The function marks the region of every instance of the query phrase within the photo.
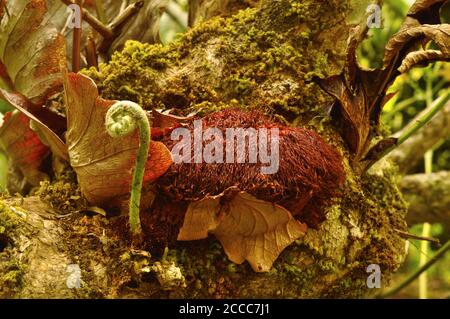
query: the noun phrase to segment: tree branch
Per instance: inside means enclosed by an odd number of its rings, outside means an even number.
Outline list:
[[[450,103],[447,103],[441,111],[426,125],[422,128],[414,135],[407,140],[390,153],[387,158],[398,164],[401,173],[405,174],[411,170],[423,157],[426,152],[439,142],[443,138],[450,136]],[[422,118],[424,113],[428,112],[427,108],[417,116],[411,123],[415,123],[418,119]],[[408,126],[396,134],[396,136],[401,136],[404,131],[408,129]]]
[[[426,222],[433,223],[450,223],[450,172],[445,171],[437,173],[410,175],[404,177],[400,184],[400,186],[406,201],[410,204],[407,217],[407,221],[409,225]]]

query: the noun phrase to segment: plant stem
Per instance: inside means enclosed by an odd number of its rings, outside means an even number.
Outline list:
[[[403,130],[401,135],[398,139],[396,144],[388,148],[383,152],[379,155],[377,160],[372,162],[365,169],[366,171],[376,163],[380,159],[384,157],[394,150],[394,149],[402,144],[410,137],[414,134],[430,121],[440,110],[446,106],[446,104],[450,99],[450,89],[447,89],[443,94],[443,95],[433,102],[428,111],[419,119],[412,122],[406,126]]]
[[[96,46],[95,41],[92,35],[93,34],[90,34],[87,39],[85,50],[87,63],[88,67],[95,67],[98,71],[98,59]]]
[[[3,6],[6,13],[8,17],[9,18],[10,18],[10,14],[5,0],[1,0],[1,5]]]
[[[140,142],[135,164],[131,188],[131,193],[129,205],[129,222],[132,235],[137,237],[141,235],[141,226],[139,212],[142,186],[145,169],[145,164],[147,163],[149,146],[151,137],[150,132],[150,124],[146,112],[136,103],[129,101],[119,101],[112,106],[107,112],[105,122],[107,130],[110,136],[115,137],[121,137],[129,135],[138,127],[140,135]]]
[[[84,19],[87,23],[91,25],[91,27],[99,33],[105,38],[111,38],[113,37],[113,33],[111,29],[105,25],[91,14],[90,12],[83,8],[82,12]],[[69,5],[67,6],[74,4],[71,0],[61,0],[64,4]]]
[[[389,113],[386,116],[385,122],[389,122],[394,116],[396,114],[402,111],[409,106],[417,102],[417,99],[414,95],[413,97],[406,99],[396,105],[395,109],[393,110]]]
[[[82,5],[82,0],[76,0],[76,4],[79,6],[80,10],[80,27],[75,27],[73,31],[73,35],[72,56],[72,72],[73,72],[77,73],[80,69],[81,57],[81,47],[82,25],[83,18]]]
[[[427,292],[428,280],[427,273],[425,270],[419,277],[419,298],[422,299],[427,299],[428,291]],[[428,252],[429,244],[427,241],[422,241],[420,245],[420,247],[419,268],[426,264]],[[429,236],[430,230],[431,225],[428,223],[424,223],[423,226],[422,232],[422,236],[427,237]]]
[[[432,119],[436,113],[440,111],[446,104],[450,99],[450,90],[446,90],[442,96],[432,103],[430,107],[428,112],[420,119],[416,121],[416,123],[409,125],[400,137],[398,141],[397,145],[400,145]]]
[[[378,297],[381,298],[387,298],[393,296],[413,282],[416,279],[424,272],[434,264],[442,257],[444,256],[446,252],[450,250],[450,241],[447,241],[443,247],[439,249],[433,257],[425,264],[414,273],[408,277],[405,281],[395,288],[380,296]]]
[[[425,272],[419,276],[419,299],[427,299],[428,291],[427,292],[428,282],[427,273]],[[422,241],[420,247],[419,267],[422,267],[426,263],[429,247],[429,243],[425,241]],[[433,170],[432,168],[433,164],[433,150],[429,150],[424,156],[425,164],[425,174],[431,174]],[[423,224],[422,235],[424,237],[428,237],[430,234],[430,230],[431,226],[428,222]]]

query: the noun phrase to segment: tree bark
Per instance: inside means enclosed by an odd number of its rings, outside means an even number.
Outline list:
[[[428,222],[429,223],[444,223],[450,226],[450,172],[437,172],[439,173],[426,174],[408,175],[403,178],[400,184],[401,189],[405,199],[409,204],[407,219],[409,225]]]
[[[450,103],[448,103],[433,119],[414,135],[407,140],[386,157],[398,165],[401,173],[405,174],[409,172],[417,165],[419,161],[423,159],[424,154],[440,141],[442,139],[450,136]],[[423,113],[428,111],[424,110],[410,123],[414,123],[422,117]],[[395,135],[398,136],[402,135],[402,130]]]

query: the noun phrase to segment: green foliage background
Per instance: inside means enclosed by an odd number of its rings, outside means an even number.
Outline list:
[[[396,81],[390,90],[399,93],[385,106],[382,116],[382,122],[390,132],[396,132],[402,128],[433,101],[438,97],[441,89],[450,85],[450,63],[438,63],[425,68],[417,68],[402,76]],[[366,67],[380,67],[383,59],[384,47],[391,36],[398,31],[410,6],[415,1],[409,0],[389,0],[384,2],[382,13],[383,24],[381,29],[370,29],[369,38],[364,42],[359,51],[359,62]],[[447,255],[427,271],[428,277],[428,298],[450,298],[450,254]],[[392,282],[390,287],[395,287],[411,273],[419,267],[419,259],[422,252],[420,248],[421,243],[417,240],[410,240],[409,253],[406,261]],[[433,152],[432,171],[450,170],[450,139],[446,138],[439,142]],[[430,236],[438,238],[443,244],[450,238],[450,230],[439,223],[431,226]],[[408,298],[417,298],[419,289],[417,280],[395,297]],[[443,21],[448,23],[450,19],[450,4],[448,2],[441,15]],[[421,236],[423,225],[416,225],[409,229],[411,233]],[[424,160],[410,173],[424,173]],[[432,245],[427,254],[428,259],[432,257],[438,247]]]

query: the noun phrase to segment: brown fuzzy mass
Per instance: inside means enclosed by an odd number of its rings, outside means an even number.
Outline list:
[[[249,147],[245,148],[246,163],[219,163],[209,164],[204,162],[199,164],[194,163],[194,151],[191,152],[191,163],[173,164],[164,176],[158,180],[158,187],[161,195],[166,196],[176,201],[196,201],[208,196],[217,195],[234,186],[255,196],[260,199],[280,204],[289,210],[301,221],[306,223],[311,227],[316,227],[324,220],[325,216],[322,208],[325,201],[337,195],[338,190],[344,179],[344,171],[341,157],[335,149],[328,144],[315,132],[301,128],[287,127],[265,116],[259,111],[249,111],[237,109],[228,109],[208,115],[202,119],[203,131],[208,128],[218,128],[225,138],[227,128],[256,128],[279,129],[279,170],[273,174],[262,174],[261,167],[269,165],[261,163],[259,156],[256,164],[248,163],[249,155]],[[167,136],[164,142],[171,150],[178,141],[173,141]],[[191,132],[191,140],[193,145],[194,126],[192,123],[188,128]],[[203,149],[210,141],[203,141]],[[272,137],[269,136],[269,146]],[[224,155],[226,149],[224,144]]]

